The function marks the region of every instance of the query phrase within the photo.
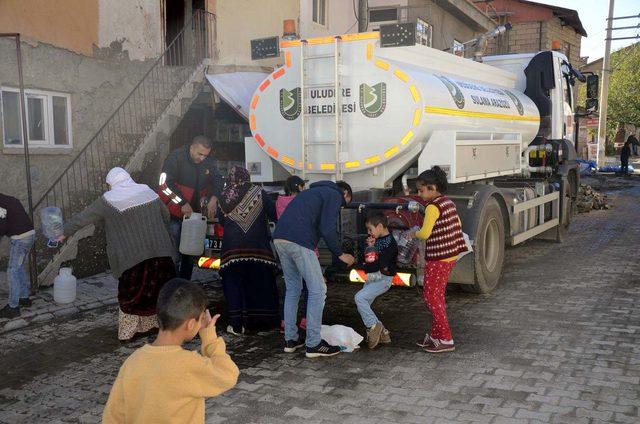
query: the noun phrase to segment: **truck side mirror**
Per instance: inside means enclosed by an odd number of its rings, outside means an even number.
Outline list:
[[[586,91],[586,95],[587,99],[586,101],[585,108],[589,111],[596,111],[598,107],[598,99],[599,79],[598,75],[594,74],[587,75],[586,84],[587,84]]]

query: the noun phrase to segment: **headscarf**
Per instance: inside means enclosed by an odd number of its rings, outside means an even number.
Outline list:
[[[106,181],[110,188],[104,195],[105,200],[111,205],[121,212],[130,208],[140,205],[148,203],[158,198],[157,193],[153,191],[150,187],[144,184],[137,184],[131,177],[127,171],[119,167],[115,167],[110,170],[106,177]]]
[[[226,185],[221,194],[220,207],[225,214],[232,212],[252,187],[248,170],[240,166],[233,166],[230,170],[228,174]]]

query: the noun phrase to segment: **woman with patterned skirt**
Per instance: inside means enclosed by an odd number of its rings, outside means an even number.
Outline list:
[[[107,244],[106,249],[112,274],[118,279],[119,323],[118,338],[123,341],[133,338],[136,333],[145,333],[157,327],[156,304],[159,291],[166,282],[175,277],[175,267],[172,257],[174,250],[168,230],[169,212],[156,193],[145,184],[137,184],[123,168],[112,168],[107,175],[106,180],[111,189],[74,217],[65,226],[63,240],[87,225],[104,222]]]
[[[278,293],[275,278],[277,266],[270,243],[271,239],[268,220],[276,221],[275,203],[261,188],[251,183],[249,173],[245,168],[234,166],[229,173],[226,185],[219,200],[221,209],[223,213],[222,222],[224,228],[223,245],[220,270],[224,292],[227,302],[229,323],[227,331],[233,334],[243,334],[245,330],[268,330],[278,327],[280,322]]]

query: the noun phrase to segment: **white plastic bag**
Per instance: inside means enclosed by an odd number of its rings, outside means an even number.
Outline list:
[[[323,339],[331,345],[340,346],[343,352],[352,352],[359,347],[359,344],[365,339],[352,328],[341,325],[322,325],[321,330],[321,338]]]
[[[467,251],[463,252],[459,254],[457,259],[456,262],[460,261],[461,258],[466,255],[473,252],[473,249],[472,242],[467,234],[463,232],[463,235]]]

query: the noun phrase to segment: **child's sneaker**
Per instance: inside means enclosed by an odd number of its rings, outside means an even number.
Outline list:
[[[285,343],[284,352],[287,353],[295,353],[296,350],[303,347],[305,344],[305,340],[302,338],[300,338],[296,341],[290,340],[286,340]]]
[[[307,322],[306,318],[303,317],[300,321],[299,326],[300,329],[305,330],[306,330],[307,326]]]
[[[424,339],[421,341],[416,342],[417,346],[423,348],[431,344],[431,338],[429,334],[430,333],[426,333]]]
[[[306,347],[306,358],[314,358],[324,356],[333,356],[338,354],[341,352],[341,348],[338,346],[329,345],[325,340],[321,340],[321,342],[316,346],[312,348]]]
[[[244,327],[241,327],[241,329],[235,328],[231,325],[228,325],[227,329],[227,333],[229,333],[235,335],[244,335],[245,331]]]
[[[383,327],[382,323],[377,322],[374,326],[367,330],[367,342],[369,349],[373,349],[379,344]]]
[[[380,339],[380,343],[385,344],[390,344],[391,342],[390,332],[385,328],[383,326],[382,334],[381,332]]]
[[[455,350],[455,346],[453,342],[449,343],[444,343],[437,339],[432,339],[431,337],[429,342],[424,348],[425,351],[431,353],[439,353],[450,352]]]

